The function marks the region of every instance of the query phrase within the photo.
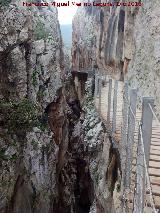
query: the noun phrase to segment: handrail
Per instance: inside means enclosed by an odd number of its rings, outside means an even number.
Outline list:
[[[153,107],[149,104],[150,109],[153,115],[157,122],[158,124],[160,122],[158,118],[157,117],[156,113],[154,111]]]
[[[153,104],[154,100],[151,98],[144,98],[142,101],[143,104],[142,109],[142,117],[140,122],[136,117],[136,113],[135,109],[136,105],[136,101],[131,105],[132,96],[128,97],[127,98],[129,90],[127,85],[125,92],[126,91],[123,95],[124,106],[123,113],[123,124],[121,142],[122,146],[121,150],[122,176],[122,184],[121,195],[122,199],[121,212],[124,213],[126,212],[126,202],[128,193],[132,192],[131,186],[126,177],[129,178],[126,175],[128,171],[126,171],[126,166],[132,170],[132,165],[133,145],[136,145],[139,151],[141,158],[137,155],[137,161],[135,166],[138,168],[139,164],[143,168],[139,167],[141,174],[137,173],[138,171],[136,169],[136,178],[140,178],[143,184],[134,188],[135,193],[134,194],[134,206],[133,213],[144,213],[145,205],[148,205],[145,200],[147,195],[146,184],[147,184],[150,200],[150,205],[154,213],[158,213],[158,210],[156,210],[155,204],[152,191],[151,183],[148,170],[149,158],[149,154],[148,150],[150,149],[151,138],[152,132],[152,123],[153,115],[157,123],[160,123],[153,108]],[[105,79],[110,84],[107,84],[109,88],[108,91],[108,107],[107,121],[112,123],[111,130],[111,135],[113,138],[116,128],[116,121],[117,101],[118,81],[115,81],[114,90],[114,94],[112,94],[112,81],[109,77],[109,81]],[[135,129],[136,124],[138,124],[139,134],[138,144],[136,144],[133,136],[133,132]],[[112,121],[110,115],[111,109],[112,105],[113,109]],[[98,105],[101,108],[101,99]],[[146,118],[146,113],[150,113],[149,114],[148,118]],[[143,160],[143,165],[141,165],[140,159]],[[141,190],[141,195],[137,194],[137,189],[140,193]],[[97,79],[95,82],[95,87],[97,87]],[[98,85],[99,89],[103,85]],[[98,83],[102,83],[101,79]],[[113,100],[113,104],[111,104],[111,100]],[[144,134],[145,130],[148,134]],[[102,74],[99,78],[102,79]],[[132,171],[129,171],[130,176]],[[129,140],[131,144],[128,145]],[[100,98],[102,94],[99,94]],[[101,113],[101,109],[97,109],[100,111]],[[141,202],[139,196],[141,196]],[[127,158],[128,162],[126,164]],[[133,100],[135,100],[136,96],[135,97]],[[139,205],[138,207],[135,205]],[[97,89],[94,90],[97,91]],[[129,135],[132,134],[132,136]],[[131,160],[131,162],[128,161]]]
[[[144,164],[145,168],[146,176],[147,179],[146,179],[148,186],[148,187],[150,194],[150,200],[152,204],[151,205],[154,212],[152,213],[158,213],[158,211],[156,210],[153,196],[152,191],[151,183],[150,179],[147,165],[146,160],[145,152],[144,147],[144,143],[142,131],[142,126],[141,122],[139,126],[140,130],[140,134],[142,143],[142,148],[144,155],[143,154],[144,158]]]

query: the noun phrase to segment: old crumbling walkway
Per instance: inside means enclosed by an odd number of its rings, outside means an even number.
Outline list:
[[[128,84],[111,79],[107,76],[103,76],[99,74],[95,78],[95,105],[108,129],[108,132],[112,137],[113,142],[119,149],[121,157],[121,166],[122,170],[121,191],[122,199],[121,208],[121,212],[147,213],[152,212],[158,212],[158,208],[160,211],[160,123],[156,117],[154,107],[154,99],[149,97],[142,98],[142,103],[137,108],[137,89],[129,88]]]

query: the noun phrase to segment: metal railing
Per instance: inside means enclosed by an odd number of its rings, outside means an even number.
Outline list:
[[[141,118],[137,118],[137,89],[129,89],[127,81],[124,85],[123,92],[122,122],[121,129],[120,151],[121,161],[121,169],[122,173],[121,182],[121,213],[126,213],[131,209],[133,213],[145,213],[147,208],[149,207],[152,209],[152,213],[159,213],[156,209],[148,170],[149,166],[150,149],[152,132],[152,126],[153,116],[155,117],[157,124],[159,121],[154,110],[154,98],[148,97],[142,97],[142,103]],[[117,105],[119,105],[117,97],[117,93],[119,88],[119,82],[115,80],[113,86],[113,80],[105,76],[99,75],[99,77],[96,73],[95,82],[95,100],[99,96],[98,105],[98,109],[101,114],[101,101],[102,95],[108,95],[107,106],[107,115],[106,122],[110,133],[112,138],[116,132],[116,121]],[[106,80],[108,88],[108,94],[102,94],[102,78]],[[138,134],[138,140],[135,139],[135,134],[136,130]],[[112,110],[112,116],[110,115]]]

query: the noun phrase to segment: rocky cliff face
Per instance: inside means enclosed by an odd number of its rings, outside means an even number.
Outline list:
[[[84,100],[83,110],[81,107],[74,87],[74,83],[71,77],[66,78],[64,71],[65,65],[60,31],[56,9],[47,7],[22,7],[22,1],[9,0],[0,2],[4,6],[0,8],[0,131],[0,212],[5,213],[33,212],[42,213],[54,212],[59,213],[82,213],[92,212],[104,213],[115,212],[119,205],[117,197],[119,193],[119,179],[120,175],[119,154],[106,133],[106,129],[93,106],[91,82],[87,84],[87,95]],[[159,74],[159,63],[158,35],[159,23],[156,14],[158,14],[158,0],[153,5],[146,0],[143,8],[116,7],[118,8],[98,8],[88,7],[79,9],[73,23],[73,43],[72,54],[74,71],[84,71],[89,70],[93,67],[111,74],[118,79],[129,79],[131,85],[143,85],[139,90],[140,94],[155,95],[158,104]],[[148,26],[139,33],[141,26],[147,22]],[[137,73],[143,77],[139,79],[131,73]],[[152,59],[152,64],[147,63]],[[148,85],[150,80],[153,85]],[[143,73],[140,70],[144,67]],[[157,43],[151,42],[153,39]],[[152,65],[154,69],[150,70]]]
[[[87,48],[91,47],[92,51],[88,56],[93,59],[94,64],[98,65],[100,70],[105,70],[113,75],[118,78],[122,78],[127,71],[128,63],[131,60],[132,56],[134,42],[133,41],[134,23],[137,13],[141,11],[142,7],[124,6],[113,6],[119,3],[117,1],[112,1],[111,6],[106,6],[102,7],[96,6],[85,6],[79,9],[74,19],[73,24],[73,63],[74,61],[74,50],[76,46],[80,48],[79,52],[81,56],[86,54],[81,54],[84,43]],[[93,1],[90,2],[91,5],[93,5]],[[102,1],[94,1],[98,3]],[[125,2],[131,2],[130,0]],[[103,1],[104,3],[108,1]]]
[[[82,66],[86,70],[91,64],[88,58],[92,58],[92,67],[98,67],[100,72],[105,72],[112,75],[114,78],[122,80],[128,79],[132,87],[139,87],[139,96],[153,96],[156,100],[157,114],[160,113],[159,102],[160,100],[158,96],[159,90],[159,81],[160,83],[159,72],[160,67],[159,58],[160,55],[159,50],[159,39],[160,41],[159,32],[160,27],[159,24],[159,1],[155,0],[151,2],[147,0],[144,0],[142,6],[121,6],[113,7],[109,6],[101,7],[91,6],[79,8],[73,22],[73,48],[72,52],[73,62],[73,68],[80,71]],[[116,4],[125,1],[112,1],[112,4]],[[127,0],[126,2],[136,2]],[[90,40],[89,44],[86,40]],[[107,0],[102,2],[108,2]]]
[[[142,6],[135,7],[129,6],[105,7],[87,6],[79,8],[73,20],[73,39],[72,56],[73,70],[82,72],[85,71],[95,69],[99,72],[108,74],[119,80],[128,80],[130,86],[138,88],[139,101],[142,96],[150,96],[154,97],[158,116],[160,112],[160,99],[158,95],[160,87],[160,81],[159,74],[160,67],[159,58],[160,54],[159,49],[160,35],[159,37],[160,23],[159,19],[160,9],[159,10],[160,3],[156,0],[152,1],[144,0]],[[89,149],[90,162],[89,167],[92,179],[94,184],[95,196],[90,212],[98,212],[102,213],[107,212],[119,212],[120,202],[120,185],[119,181],[120,177],[120,171],[119,158],[117,150],[112,148],[112,144],[101,125],[98,121],[98,116],[95,111],[92,104],[87,105],[86,111],[87,113],[85,123],[86,132],[85,139],[87,142]],[[135,2],[133,1],[113,1],[110,3],[115,4],[125,2]],[[97,136],[101,128],[100,138],[100,141]],[[109,1],[94,1],[104,3]],[[93,1],[90,1],[91,5]]]
[[[134,28],[132,36],[134,43],[133,52],[126,77],[129,81],[132,87],[138,87],[139,89],[138,93],[140,97],[145,96],[150,96],[155,98],[155,102],[158,116],[160,115],[160,99],[159,95],[160,89],[160,32],[160,23],[159,19],[160,15],[160,2],[156,0],[152,1],[153,2],[148,1],[144,1],[144,5],[136,16],[134,22]]]
[[[77,12],[73,21],[73,25],[71,26],[73,27],[72,32],[72,70],[75,71],[79,71],[91,70],[93,64],[95,59],[94,55],[95,39],[96,38],[95,27],[93,17],[88,15],[86,11],[82,8],[80,7]]]
[[[118,149],[114,145],[110,137],[108,137],[107,130],[104,124],[101,120],[97,111],[94,106],[92,92],[92,80],[88,80],[86,87],[86,97],[83,109],[86,113],[85,119],[83,123],[83,126],[85,130],[84,135],[84,139],[86,154],[88,157],[88,166],[92,181],[93,181],[94,191],[94,199],[90,208],[90,213],[112,213],[119,212],[115,211],[120,207],[120,202],[119,198],[120,194],[120,162]]]
[[[0,212],[50,212],[53,208],[53,200],[57,192],[56,183],[56,165],[59,146],[62,140],[62,133],[59,133],[65,122],[65,100],[63,92],[63,58],[62,45],[56,9],[44,8],[39,9],[32,7],[28,8],[22,6],[22,1],[15,1],[0,9],[0,27],[1,31],[0,36],[0,101],[0,137],[1,142],[0,153],[1,170],[0,181],[1,179],[0,192],[1,196],[0,201]],[[57,112],[53,112],[55,118],[59,123],[58,130],[50,131],[47,120],[48,116],[50,123],[54,123],[53,119],[47,111],[57,104]],[[55,134],[60,142],[56,143]]]
[[[64,76],[63,72],[64,66],[61,34],[57,17],[57,10],[53,8],[22,7],[22,1],[3,2],[3,7],[0,8],[0,108],[0,192],[0,212],[13,213],[25,212],[29,213],[34,212],[40,213],[55,212],[74,212],[73,208],[75,208],[74,193],[77,178],[81,178],[81,175],[77,176],[78,159],[82,160],[77,156],[72,160],[72,154],[77,148],[73,148],[72,143],[77,143],[78,133],[74,133],[74,129],[79,123],[80,108],[77,102],[73,103],[77,98],[72,80],[66,80],[64,83]],[[84,163],[83,163],[79,172],[83,173]]]

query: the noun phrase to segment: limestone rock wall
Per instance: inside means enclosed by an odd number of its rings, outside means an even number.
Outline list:
[[[79,7],[77,12],[74,18],[72,27],[72,70],[75,71],[80,71],[91,70],[92,66],[92,65],[94,62],[94,53],[93,49],[95,45],[95,40],[96,36],[95,31],[95,27],[96,27],[93,21],[93,17],[88,15],[85,10],[81,7]]]
[[[65,89],[63,69],[64,69],[63,58],[62,42],[57,14],[57,10],[53,8],[22,7],[22,1],[3,1],[3,7],[0,8],[0,195],[0,212],[15,213],[21,212],[28,213],[35,212],[42,213],[55,211],[59,211],[58,205],[60,193],[58,186],[64,165],[65,157],[68,148],[69,134],[68,129],[69,121],[67,115],[68,110],[72,110],[67,105],[67,97],[69,100],[69,95],[75,97],[74,89],[69,91]],[[63,192],[63,197],[67,196],[64,208],[69,205],[69,197],[66,189],[66,193]]]
[[[105,6],[104,7],[96,6],[85,6],[79,9],[74,19],[73,24],[73,52],[72,50],[73,58],[73,67],[77,58],[82,57],[87,58],[88,53],[93,62],[92,66],[96,65],[101,71],[105,71],[111,74],[116,78],[123,79],[125,72],[127,72],[128,64],[132,57],[134,43],[133,38],[134,23],[136,15],[141,7],[115,6],[116,4],[125,2],[123,1],[115,1],[115,0],[110,3],[114,6]],[[82,52],[84,47],[86,52],[88,49],[93,50],[86,54]],[[108,3],[108,1],[94,1],[98,3]],[[74,52],[77,46],[77,55],[75,58],[75,52]],[[84,59],[80,59],[79,65],[80,67],[83,60]],[[90,0],[90,4],[93,5],[93,1]],[[125,1],[126,2],[133,2],[131,1]],[[90,42],[86,42],[88,39]],[[79,52],[79,57],[77,56]]]
[[[160,86],[159,69],[160,69],[159,56],[159,40],[160,42],[159,31],[160,27],[159,24],[160,2],[157,0],[152,1],[146,0],[142,2],[137,0],[143,6],[125,6],[109,7],[111,6],[101,7],[91,6],[80,8],[75,16],[73,23],[73,48],[72,52],[73,64],[73,69],[81,70],[81,61],[87,61],[87,63],[83,63],[83,70],[87,70],[89,65],[91,68],[88,58],[92,58],[93,62],[92,67],[98,67],[100,72],[105,72],[112,75],[116,79],[121,80],[128,79],[131,87],[138,87],[139,93],[139,99],[143,96],[154,96],[158,115],[160,112],[159,104],[160,100],[158,96]],[[136,2],[134,1],[111,1],[112,4],[119,4],[125,2]],[[94,36],[94,42],[87,44],[86,39],[91,37]],[[109,1],[96,1],[99,2],[104,3]]]
[[[67,66],[64,67],[64,60],[61,35],[57,15],[57,10],[53,8],[22,7],[22,1],[14,1],[10,4],[5,3],[5,7],[0,8],[0,212],[5,213],[53,213],[73,213],[83,211],[88,213],[94,198],[94,191],[93,184],[88,167],[88,159],[84,147],[84,130],[82,125],[84,117],[75,89],[72,76],[66,76]]]
[[[134,30],[132,35],[133,37],[134,45],[133,52],[131,60],[129,64],[128,71],[126,77],[129,81],[132,87],[138,87],[138,91],[139,97],[146,96],[150,96],[155,98],[155,102],[157,114],[160,118],[160,95],[159,97],[160,89],[160,32],[160,2],[156,0],[151,2],[146,0],[144,1],[144,5],[136,16],[134,23]]]
[[[108,136],[106,128],[103,122],[100,118],[98,113],[95,108],[93,102],[93,98],[91,90],[92,84],[92,80],[88,80],[86,87],[86,98],[83,110],[84,109],[86,113],[85,119],[83,123],[83,126],[85,130],[84,135],[84,141],[86,153],[88,157],[89,167],[90,174],[93,182],[94,188],[94,195],[95,193],[94,200],[90,208],[90,213],[96,213],[94,212],[103,213],[115,213],[117,208],[119,208],[120,204],[119,196],[120,196],[118,188],[120,187],[120,162],[118,149],[114,148],[111,140]]]

